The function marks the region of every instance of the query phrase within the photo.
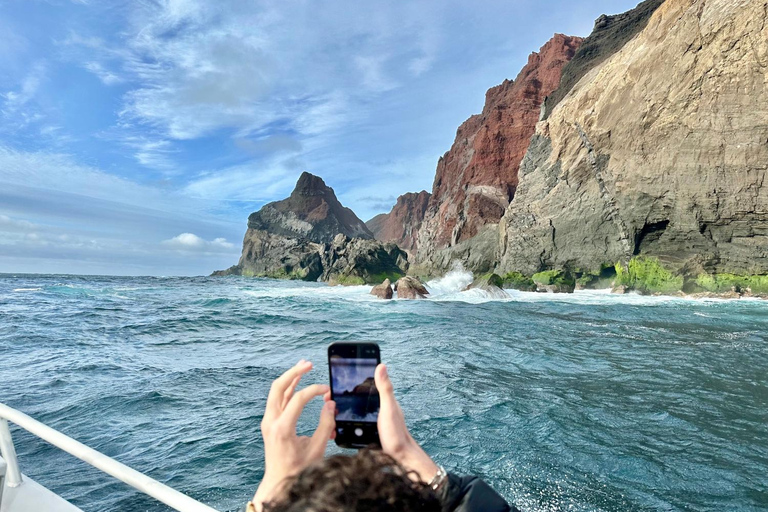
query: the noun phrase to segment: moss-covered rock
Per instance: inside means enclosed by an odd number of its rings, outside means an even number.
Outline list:
[[[645,294],[671,294],[682,290],[684,282],[683,276],[676,274],[664,267],[656,257],[637,256],[632,258],[626,266],[619,263],[615,266],[616,273],[615,286],[624,286],[629,290],[633,290]]]
[[[520,291],[536,291],[537,287],[532,278],[519,272],[510,272],[502,277],[502,288],[508,289],[512,289]]]
[[[532,279],[536,286],[538,292],[559,293],[573,293],[575,286],[575,279],[569,271],[565,270],[547,270],[533,275]]]
[[[731,292],[743,294],[768,295],[768,275],[747,275],[725,274],[700,274],[694,281],[696,287],[701,291],[720,294]]]

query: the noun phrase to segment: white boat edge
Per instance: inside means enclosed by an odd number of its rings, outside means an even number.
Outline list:
[[[82,512],[82,510],[33,480],[26,475],[22,475],[23,479],[22,483],[15,487],[8,487],[3,481],[2,498],[0,505],[0,512],[26,512],[35,511],[58,512]]]

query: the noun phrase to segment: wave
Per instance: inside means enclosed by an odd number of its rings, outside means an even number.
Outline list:
[[[451,270],[442,277],[428,281],[425,285],[432,296],[436,296],[450,294],[458,293],[464,290],[473,282],[474,278],[472,272],[465,270],[461,263],[456,262]]]
[[[11,291],[15,292],[31,292],[42,291],[42,288],[16,288]]]

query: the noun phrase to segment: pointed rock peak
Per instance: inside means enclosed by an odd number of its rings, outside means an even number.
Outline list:
[[[327,186],[322,178],[305,171],[301,174],[291,195],[292,196],[314,196],[331,194],[335,196],[333,189]]]
[[[338,200],[332,188],[328,187],[323,179],[303,171],[289,198],[267,204],[260,210],[249,217],[249,228],[293,238],[304,238],[317,243],[330,243],[338,233],[351,238],[374,238],[372,234],[361,220],[350,209],[343,206]]]

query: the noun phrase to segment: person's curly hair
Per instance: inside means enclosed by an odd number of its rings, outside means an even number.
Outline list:
[[[279,498],[263,505],[266,512],[441,512],[441,505],[439,499],[429,486],[422,482],[409,477],[409,473],[393,459],[379,451],[365,449],[352,456],[340,455],[333,456],[307,468],[295,477],[285,483]]]

